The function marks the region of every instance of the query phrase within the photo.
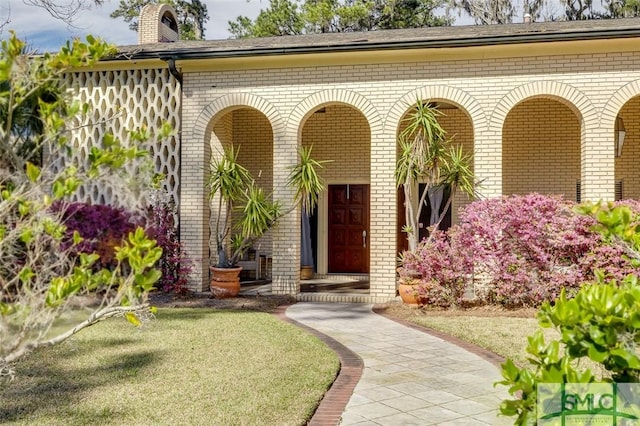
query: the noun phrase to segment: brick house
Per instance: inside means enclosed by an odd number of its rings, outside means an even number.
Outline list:
[[[121,114],[106,130],[121,132],[127,126],[153,125],[168,119],[180,132],[176,139],[152,148],[157,169],[168,175],[167,187],[179,203],[181,238],[190,256],[200,262],[189,283],[194,291],[208,287],[210,247],[210,211],[206,188],[210,156],[219,153],[223,144],[241,145],[240,161],[255,175],[259,184],[285,203],[293,196],[284,186],[289,166],[295,162],[298,145],[313,145],[316,158],[335,160],[325,168],[329,191],[322,195],[312,228],[318,274],[362,274],[370,278],[370,294],[357,300],[377,303],[396,296],[395,262],[399,238],[397,190],[393,175],[397,149],[396,136],[403,116],[419,98],[435,101],[446,114],[441,124],[472,157],[475,175],[481,180],[480,195],[487,197],[534,192],[563,194],[569,200],[612,200],[616,198],[640,198],[640,176],[636,167],[640,154],[640,19],[633,19],[433,28],[254,39],[188,42],[175,41],[175,18],[169,5],[154,5],[141,14],[138,46],[120,46],[118,56],[102,62],[96,69],[74,73],[70,79],[77,96],[96,105],[94,118],[118,110]],[[300,215],[291,214],[261,243],[260,251],[272,257],[272,289],[275,294],[299,294]],[[354,236],[365,230],[361,247],[342,247],[334,218],[343,218],[342,212],[351,212],[355,222],[344,224]],[[85,195],[95,201],[106,201],[111,196],[96,188]],[[457,222],[456,211],[470,201],[460,195],[453,202],[452,221]],[[98,135],[82,128],[76,135],[78,141],[95,139]],[[335,295],[334,300],[353,300]]]

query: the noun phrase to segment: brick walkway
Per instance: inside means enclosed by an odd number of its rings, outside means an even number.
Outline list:
[[[286,310],[287,317],[328,336],[339,345],[333,348],[340,354],[344,369],[344,355],[352,351],[360,357],[364,365],[361,378],[357,380],[357,357],[351,356],[346,369],[348,383],[336,383],[333,396],[327,394],[311,423],[321,425],[339,424],[344,425],[512,425],[508,418],[497,417],[497,408],[500,401],[508,396],[504,387],[493,388],[493,383],[501,378],[495,364],[451,342],[386,318],[373,312],[370,304],[308,303],[296,303]]]

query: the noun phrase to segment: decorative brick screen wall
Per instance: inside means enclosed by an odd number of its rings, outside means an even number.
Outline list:
[[[154,171],[166,175],[165,188],[175,202],[179,204],[180,194],[180,141],[177,135],[180,128],[181,109],[180,104],[180,93],[178,85],[166,69],[138,69],[136,70],[78,72],[68,75],[68,84],[76,99],[89,105],[90,110],[72,133],[71,142],[74,149],[70,156],[78,162],[87,156],[92,145],[101,143],[103,136],[107,133],[112,133],[124,141],[128,140],[127,131],[148,127],[152,132],[166,121],[176,130],[176,136],[156,143],[149,143],[145,148],[149,151]],[[120,194],[112,188],[103,183],[81,187],[77,199],[94,203],[121,204]]]

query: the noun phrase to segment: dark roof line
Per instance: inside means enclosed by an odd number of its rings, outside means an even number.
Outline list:
[[[612,39],[640,37],[640,18],[619,20],[617,27],[611,24],[617,20],[593,21],[590,26],[583,23],[591,21],[498,25],[493,26],[445,27],[404,30],[391,30],[356,33],[328,34],[262,38],[246,40],[230,40],[147,44],[147,45],[121,47],[114,60],[172,58],[177,60],[219,58],[231,58],[341,52],[369,51],[387,49],[391,50],[433,48],[452,48],[564,41]]]

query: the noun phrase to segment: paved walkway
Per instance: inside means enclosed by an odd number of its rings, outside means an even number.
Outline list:
[[[286,309],[286,316],[331,337],[359,355],[364,363],[364,371],[342,415],[341,425],[505,425],[512,424],[508,418],[497,416],[499,402],[508,396],[504,387],[493,388],[493,383],[501,378],[495,365],[460,347],[431,335],[403,325],[374,313],[370,304],[298,303]]]

